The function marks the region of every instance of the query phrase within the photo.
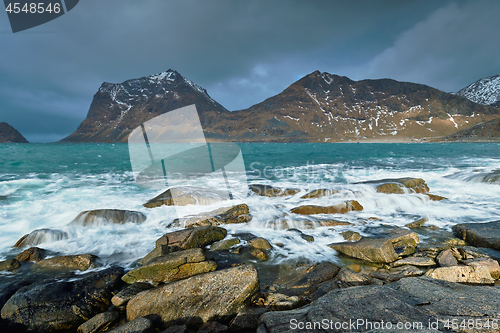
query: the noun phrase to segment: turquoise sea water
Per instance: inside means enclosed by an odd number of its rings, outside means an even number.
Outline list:
[[[402,225],[422,217],[430,219],[427,223],[448,230],[456,223],[500,220],[500,183],[482,183],[477,175],[500,169],[500,144],[493,143],[483,144],[367,144],[363,143],[313,144],[252,143],[239,145],[243,155],[248,183],[256,183],[301,189],[300,193],[291,197],[266,198],[255,195],[236,199],[249,205],[253,220],[247,224],[226,226],[230,233],[249,232],[286,245],[275,250],[275,259],[302,256],[312,260],[335,260],[337,254],[325,245],[343,240],[339,233],[345,230],[354,230],[367,234],[380,225]],[[177,208],[163,206],[151,210],[141,205],[162,191],[141,188],[136,185],[126,144],[0,144],[0,260],[10,257],[18,251],[10,247],[23,235],[39,228],[61,229],[69,234],[68,239],[39,245],[62,254],[90,253],[98,255],[108,262],[121,261],[131,262],[151,251],[156,239],[173,228],[169,225],[175,217],[198,213],[228,205],[221,202],[209,206],[193,205]],[[87,227],[74,227],[67,224],[81,211],[100,208],[139,210],[147,215],[146,223]],[[423,194],[377,194],[372,186],[353,183],[371,180],[401,177],[417,177],[425,179],[433,193],[449,198],[439,202],[430,200]],[[328,216],[313,216],[306,218],[290,213],[291,208],[305,204],[328,205],[354,198],[363,205],[364,211]],[[314,221],[323,217],[352,222],[352,226],[308,229],[304,219]],[[341,191],[330,197],[304,200],[300,198],[306,191],[319,188],[336,189]],[[282,230],[283,226],[296,227],[316,237],[316,241],[311,245],[292,233]],[[244,175],[232,174],[232,179],[244,180]]]

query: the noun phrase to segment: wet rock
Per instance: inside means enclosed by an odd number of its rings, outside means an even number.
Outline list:
[[[462,239],[475,246],[480,247],[484,247],[491,248],[496,250],[500,250],[500,221],[492,221],[494,222],[480,223],[472,223],[458,224],[452,227],[454,233],[458,238]]]
[[[219,227],[207,226],[205,227],[200,227],[189,229],[185,229],[168,233],[159,238],[156,242],[156,247],[161,245],[176,246],[182,249],[187,249],[199,247],[203,247],[209,245],[226,237],[227,233],[226,229]]]
[[[257,237],[259,238],[255,238],[249,241],[249,245],[254,248],[262,250],[268,250],[272,248],[272,246],[269,242],[269,241],[263,238]]]
[[[15,258],[16,259],[20,261],[28,261],[37,262],[45,258],[46,254],[46,250],[36,247],[31,247],[18,254]]]
[[[188,329],[186,325],[174,325],[161,332],[162,333],[188,333]]]
[[[307,303],[302,297],[296,296],[289,296],[279,293],[272,293],[267,296],[264,302],[265,306],[274,311],[280,311],[289,310],[301,307]]]
[[[233,238],[229,239],[225,239],[214,243],[210,246],[210,250],[212,251],[227,250],[233,246],[239,244],[240,244],[240,240],[237,238]]]
[[[154,289],[142,292],[130,300],[127,306],[127,318],[130,320],[151,314],[156,314],[160,316],[164,323],[196,325],[219,318],[228,318],[235,315],[245,307],[259,293],[260,287],[257,272],[253,266],[246,265],[236,267],[208,273],[164,285]]]
[[[147,263],[153,259],[167,255],[174,252],[180,251],[182,250],[181,248],[177,246],[160,245],[156,247],[149,253],[143,258],[139,260],[139,263],[143,265],[147,264]]]
[[[9,260],[1,261],[0,262],[0,271],[11,271],[21,266],[21,263],[16,259],[7,259]]]
[[[25,235],[19,239],[13,247],[23,247],[31,245],[32,246],[38,245],[42,243],[48,243],[66,239],[68,238],[68,234],[64,231],[53,229],[37,229],[28,234]]]
[[[387,184],[382,184],[376,187],[376,191],[379,193],[394,194],[404,194],[405,192],[404,187],[402,184],[396,183],[385,183]]]
[[[394,250],[391,239],[381,238],[364,238],[356,242],[346,242],[327,245],[337,251],[348,256],[372,262],[387,263],[397,260],[398,256]]]
[[[205,256],[201,248],[196,248],[176,252],[160,257],[153,259],[143,266],[134,269],[125,274],[122,278],[123,281],[130,284],[140,282],[164,283],[171,282],[186,278],[191,276],[208,272],[215,270],[217,267],[216,263],[212,261],[205,261]]]
[[[399,178],[397,179],[385,179],[368,181],[357,183],[358,184],[400,184],[416,193],[426,193],[430,191],[424,179],[418,178]]]
[[[488,267],[484,266],[451,266],[449,267],[441,267],[429,270],[425,275],[436,279],[452,282],[472,284],[479,285],[494,285],[494,280],[490,275]]]
[[[227,199],[227,192],[225,193],[221,191],[218,192],[213,190],[208,192],[204,189],[198,189],[177,187],[175,188],[171,188],[143,204],[144,207],[151,208],[159,207],[163,205],[172,206],[199,205],[209,205],[218,202],[223,201]]]
[[[125,305],[130,299],[142,291],[151,289],[153,287],[151,284],[147,283],[135,283],[129,285],[113,296],[111,300],[112,304],[118,307]]]
[[[263,250],[253,247],[249,247],[248,250],[249,253],[256,258],[257,258],[263,261],[267,261],[268,260],[268,256],[267,255]]]
[[[409,265],[421,267],[435,266],[436,262],[431,258],[427,257],[405,257],[407,258],[400,259],[390,264],[394,267],[405,265]]]
[[[258,326],[258,322],[260,317],[265,313],[270,310],[266,308],[246,307],[241,311],[238,314],[230,323],[229,328],[229,332],[239,332],[243,333],[248,332],[252,332],[256,330]]]
[[[186,228],[200,227],[207,226],[215,226],[225,224],[246,223],[250,221],[252,217],[249,213],[249,207],[245,204],[240,204],[230,207],[225,207],[214,210],[209,212],[203,213],[193,216],[178,219],[174,220],[174,224],[180,225]]]
[[[146,318],[138,318],[128,322],[113,329],[105,332],[112,333],[154,333],[154,327],[152,321]]]
[[[101,271],[88,274],[77,280],[57,281],[41,284],[27,286],[20,289],[8,300],[1,310],[1,318],[12,324],[19,324],[30,330],[38,332],[47,332],[65,329],[75,329],[86,321],[109,308],[112,293],[118,286],[123,272],[123,268],[108,268]]]
[[[301,191],[298,189],[284,189],[273,187],[269,185],[254,184],[250,184],[252,185],[249,185],[249,189],[253,192],[259,195],[269,197],[276,197],[291,196]]]
[[[484,266],[488,267],[491,277],[495,279],[499,279],[500,277],[500,267],[498,262],[497,261],[490,258],[476,258],[474,259],[470,259],[462,261],[462,263],[468,266]]]
[[[500,319],[500,290],[492,287],[462,285],[431,279],[427,277],[410,277],[385,285],[372,285],[343,289],[335,289],[312,303],[301,308],[289,311],[265,313],[260,319],[260,332],[278,333],[291,331],[296,323],[309,323],[320,322],[325,318],[333,322],[348,322],[354,318],[362,318],[364,321],[362,325],[354,327],[351,331],[357,332],[373,331],[373,327],[365,327],[365,322],[379,322],[392,323],[394,329],[398,322],[422,322],[422,329],[416,329],[415,332],[422,332],[428,328],[427,324],[443,318],[460,322],[463,318],[480,317],[486,316],[490,319]],[[304,331],[313,332],[314,328],[308,329],[304,326]],[[443,327],[442,320],[439,327]]]
[[[315,290],[318,285],[325,282],[333,279],[339,273],[340,267],[332,263],[328,262],[323,262],[314,265],[305,270],[303,274],[297,274],[298,276],[282,287],[285,289],[293,289],[297,290],[296,294],[302,293],[303,294],[307,294]]]
[[[428,193],[424,193],[433,201],[439,201],[447,199],[446,197],[441,196]]]
[[[347,268],[342,267],[335,278],[335,282],[339,288],[346,288],[355,286],[368,285],[374,284],[373,280],[368,277],[363,275],[364,274],[357,273]]]
[[[419,243],[419,238],[418,234],[412,231],[406,229],[400,228],[395,228],[381,233],[379,236],[383,238],[388,239],[392,242],[395,252],[400,256],[406,256],[415,253],[417,244]]]
[[[60,268],[64,269],[85,271],[90,268],[98,267],[97,261],[99,257],[89,254],[85,254],[81,255],[76,255],[60,256],[44,259],[35,264],[42,267],[51,268]]]
[[[291,210],[292,213],[303,215],[324,214],[333,214],[346,213],[352,211],[362,211],[363,207],[355,200],[345,202],[329,206],[323,206],[307,205],[296,207]]]
[[[96,333],[104,331],[108,329],[114,322],[118,320],[119,316],[118,312],[113,312],[109,311],[109,312],[100,313],[90,319],[78,327],[77,332],[80,333]]]
[[[413,222],[406,224],[405,227],[412,228],[416,228],[420,227],[425,224],[428,220],[428,218],[421,218]]]
[[[13,295],[21,288],[32,284],[38,280],[37,276],[32,275],[30,276],[26,276],[16,277],[16,279],[10,279],[0,280],[0,310],[4,305],[10,298]]]
[[[80,213],[71,221],[69,225],[88,226],[100,226],[108,224],[140,223],[143,223],[146,219],[146,215],[140,212],[136,211],[123,210],[113,209],[100,209],[98,210],[94,210],[84,211]]]
[[[309,192],[301,197],[301,199],[318,198],[332,195],[340,192],[340,191],[332,189],[318,189],[310,192]]]
[[[358,232],[350,231],[345,231],[340,233],[346,241],[358,241],[362,239],[362,237]]]
[[[228,327],[216,321],[211,321],[206,323],[205,323],[201,326],[197,332],[198,333],[223,333],[227,332]]]
[[[452,249],[446,249],[448,250],[441,251],[437,257],[436,258],[437,263],[442,267],[454,266],[458,265],[458,263],[456,259],[451,250]]]
[[[405,266],[400,266],[388,269],[379,269],[376,271],[369,273],[370,277],[375,278],[382,280],[386,282],[392,282],[397,281],[403,278],[420,276],[426,273],[426,270],[410,265],[403,265]]]

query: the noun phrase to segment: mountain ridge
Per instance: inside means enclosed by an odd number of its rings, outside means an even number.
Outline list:
[[[426,85],[389,79],[370,79],[355,81],[347,77],[316,71],[294,82],[280,93],[245,109],[230,112],[210,97],[206,91],[172,69],[162,73],[125,81],[120,84],[103,83],[95,95],[86,118],[75,132],[61,141],[106,142],[125,142],[130,131],[144,122],[160,114],[191,104],[196,104],[207,141],[262,142],[308,142],[381,141],[396,142],[425,140],[429,138],[444,137],[464,128],[500,117],[500,109],[475,103],[460,95],[447,93]]]
[[[29,143],[20,132],[6,122],[0,122],[0,143]]]

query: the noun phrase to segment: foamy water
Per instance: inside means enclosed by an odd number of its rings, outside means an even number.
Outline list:
[[[233,203],[247,203],[253,218],[248,224],[224,225],[230,235],[243,232],[266,238],[273,243],[284,243],[283,247],[275,246],[271,258],[271,263],[302,257],[312,261],[337,261],[336,252],[328,247],[330,243],[343,241],[340,231],[351,230],[367,235],[381,225],[403,226],[422,217],[429,218],[426,224],[449,230],[456,223],[500,220],[500,183],[483,183],[476,175],[500,169],[500,148],[499,144],[465,145],[443,145],[421,144],[408,145],[322,144],[277,144],[271,145],[247,144],[242,146],[247,171],[246,175],[234,173],[230,175],[231,181],[237,182],[247,178],[249,184],[267,184],[277,187],[301,189],[298,194],[288,197],[267,198],[253,194],[233,201]],[[142,189],[136,185],[129,165],[126,145],[0,145],[0,232],[0,260],[12,257],[22,250],[11,248],[20,237],[36,229],[47,228],[60,230],[69,234],[67,239],[42,243],[40,247],[62,254],[74,254],[89,253],[97,255],[107,264],[116,263],[128,265],[153,249],[157,238],[175,228],[169,225],[175,218],[200,213],[227,206],[227,202],[218,202],[211,205],[190,205],[176,208],[165,206],[149,209],[141,205],[162,191]],[[143,224],[130,223],[94,226],[69,226],[70,222],[82,211],[102,208],[132,210],[144,213],[148,217]],[[354,183],[378,179],[412,177],[425,179],[432,193],[449,199],[441,201],[432,201],[425,194],[378,194],[372,185]],[[291,208],[301,205],[329,205],[355,199],[364,207],[363,211],[343,214],[304,216],[290,213]],[[307,191],[321,188],[340,190],[331,196],[313,199],[300,199]],[[316,224],[318,219],[332,219],[353,223],[349,226],[319,227],[310,230],[307,226]],[[283,225],[300,229],[316,239],[309,244],[296,233],[282,229]]]

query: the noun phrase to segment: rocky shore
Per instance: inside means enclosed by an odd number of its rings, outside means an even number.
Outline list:
[[[154,249],[130,267],[109,266],[92,253],[62,256],[43,248],[43,244],[70,237],[64,231],[52,229],[38,229],[22,237],[14,246],[11,258],[0,262],[0,332],[74,332],[85,333],[108,332],[260,332],[441,332],[498,332],[500,323],[500,265],[500,221],[456,224],[451,232],[426,225],[425,217],[409,222],[405,227],[379,226],[367,236],[348,230],[341,233],[345,241],[328,244],[332,251],[338,254],[339,262],[296,262],[272,263],[273,257],[282,244],[249,233],[229,234],[225,225],[237,223],[249,223],[253,217],[246,203],[172,220],[173,230],[158,238]],[[69,224],[83,227],[127,223],[143,223],[148,217],[141,212],[104,209],[82,212]],[[423,179],[403,178],[378,180],[364,183],[375,188],[377,192],[393,194],[416,193],[427,196],[429,200],[448,200],[432,193]],[[318,214],[351,214],[364,208],[355,199],[326,206],[300,205],[290,210],[291,214],[311,216]],[[254,194],[270,197],[298,195],[298,190],[254,184],[249,187]],[[173,204],[171,191],[155,197],[145,205],[152,208]],[[313,189],[300,197],[306,199],[332,196],[336,189]],[[297,234],[307,242],[314,242],[313,236],[282,223],[284,232]],[[309,227],[333,227],[350,225],[336,220],[322,220]],[[186,206],[204,199],[184,197]]]

